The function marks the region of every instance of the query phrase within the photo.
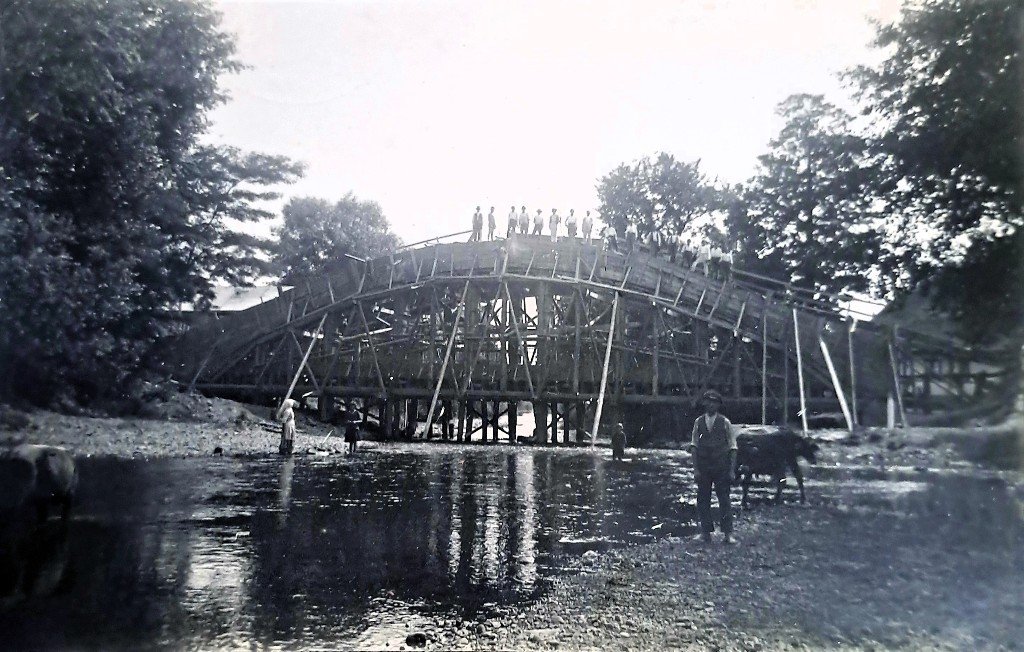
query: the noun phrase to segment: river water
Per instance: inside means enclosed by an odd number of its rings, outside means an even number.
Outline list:
[[[442,446],[428,444],[366,450],[354,457],[237,459],[80,460],[80,498],[66,533],[53,523],[21,548],[20,565],[29,569],[0,605],[0,629],[9,647],[22,648],[285,647],[401,647],[407,634],[444,619],[472,618],[528,602],[544,590],[546,582],[586,551],[695,533],[691,470],[683,456],[657,452],[619,464],[585,451],[498,447]],[[990,511],[1019,525],[1019,508],[999,482],[956,479],[950,489],[935,493],[944,484],[906,479],[898,473],[833,469],[812,470],[809,488],[819,498],[875,507],[936,511],[938,520],[952,523],[950,509],[978,521],[982,537],[994,514],[978,514],[978,496]]]

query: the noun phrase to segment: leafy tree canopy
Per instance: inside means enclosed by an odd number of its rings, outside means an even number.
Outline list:
[[[258,270],[262,242],[227,229],[225,219],[254,220],[268,216],[253,203],[274,197],[269,185],[294,180],[301,168],[285,159],[201,145],[208,111],[224,100],[216,85],[219,75],[239,70],[231,39],[218,29],[218,15],[201,0],[15,0],[0,6],[0,280],[0,396],[21,396],[44,403],[59,395],[80,401],[122,396],[140,372],[155,342],[170,327],[169,308],[207,296],[214,279],[245,280]]]
[[[700,168],[700,161],[683,162],[666,153],[659,153],[654,156],[643,158],[631,164],[622,164],[598,181],[597,189],[601,204],[600,210],[604,220],[616,228],[621,234],[629,224],[635,224],[640,235],[656,232],[671,235],[694,231],[703,226],[707,229],[708,221],[703,220],[722,207],[721,194],[714,184]]]
[[[745,261],[753,249],[769,269],[782,273],[784,279],[797,286],[818,292],[836,293],[868,289],[868,274],[877,240],[870,223],[872,204],[868,190],[874,179],[866,140],[852,132],[850,125],[851,117],[818,95],[793,95],[780,105],[779,112],[785,122],[779,134],[771,141],[768,152],[759,158],[759,167],[745,195],[747,224],[731,224],[748,243],[748,251],[741,259]]]
[[[904,289],[926,289],[937,307],[955,317],[963,338],[974,343],[995,342],[1024,325],[1024,241],[1021,208],[1024,197],[1024,149],[1020,31],[1024,18],[1024,4],[1018,0],[930,0],[905,6],[899,22],[878,29],[875,45],[888,55],[877,67],[862,67],[849,73],[877,129],[878,146],[888,158],[875,190],[886,203],[889,216],[879,260],[885,275],[899,280]]]
[[[306,275],[331,272],[337,270],[348,255],[363,258],[372,258],[392,251],[402,243],[392,230],[380,207],[376,202],[361,200],[349,193],[333,204],[323,199],[304,197],[291,199],[283,209],[284,222],[278,231],[279,240],[274,259],[276,269],[286,281],[293,281]]]

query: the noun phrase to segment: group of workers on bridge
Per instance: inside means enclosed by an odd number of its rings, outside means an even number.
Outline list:
[[[653,228],[641,238],[635,223],[628,223],[624,236],[624,248],[626,253],[633,253],[640,243],[653,255],[666,254],[671,263],[678,263],[692,270],[700,269],[707,276],[723,279],[729,276],[734,260],[733,253],[707,244],[699,244],[692,235],[666,235]],[[524,205],[517,211],[513,205],[507,217],[506,239],[518,234],[544,236],[545,220],[542,209],[537,209],[532,219]],[[565,237],[576,238],[578,226],[583,240],[589,242],[592,238],[594,219],[588,209],[581,221],[577,219],[573,208],[565,218]],[[598,235],[605,249],[621,253],[618,233],[612,223],[601,228]],[[552,209],[546,220],[549,235],[552,242],[559,240],[563,220],[556,207]],[[472,217],[471,242],[482,242],[485,217],[478,205]],[[493,205],[486,216],[487,240],[496,240],[497,220]]]
[[[531,219],[524,205],[518,212],[513,205],[507,219],[506,237],[511,237],[519,233],[523,235],[544,235],[545,219],[540,208],[536,213]],[[575,238],[579,226],[583,240],[591,240],[594,221],[588,210],[582,220],[578,220],[572,208],[565,218],[566,237]],[[472,218],[472,229],[471,242],[478,242],[482,240],[484,217],[481,211],[481,207],[477,206]],[[557,241],[562,221],[557,209],[553,208],[547,219],[548,228],[552,242]],[[494,212],[495,208],[491,207],[486,219],[488,240],[494,240],[497,227],[497,219]]]

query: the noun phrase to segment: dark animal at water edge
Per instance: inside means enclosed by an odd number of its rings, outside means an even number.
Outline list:
[[[787,469],[791,471],[797,480],[801,503],[806,501],[803,480],[803,476],[799,463],[800,456],[814,465],[820,446],[808,437],[804,437],[789,429],[779,430],[762,434],[743,433],[737,437],[737,457],[736,480],[743,485],[742,506],[746,509],[748,502],[748,492],[754,475],[770,475],[776,487],[775,502],[780,502],[783,488],[786,483]]]
[[[40,522],[48,518],[52,505],[60,506],[62,519],[67,520],[78,482],[78,473],[73,459],[69,452],[59,447],[30,444],[22,444],[9,448],[0,450],[0,512],[5,520],[27,509],[34,508]]]

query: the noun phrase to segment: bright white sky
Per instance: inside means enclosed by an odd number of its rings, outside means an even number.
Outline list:
[[[238,57],[253,68],[222,80],[232,99],[212,115],[211,139],[246,149],[285,155],[307,163],[307,176],[285,193],[337,199],[349,191],[380,203],[395,230],[407,243],[468,228],[475,205],[495,206],[501,229],[510,205],[578,211],[597,208],[596,180],[620,163],[665,150],[686,161],[700,158],[707,173],[735,183],[746,179],[780,125],[773,108],[792,92],[822,93],[845,105],[836,71],[877,58],[868,46],[873,32],[869,18],[890,22],[897,17],[900,0],[513,1],[344,2],[219,2],[225,30],[237,34]]]

